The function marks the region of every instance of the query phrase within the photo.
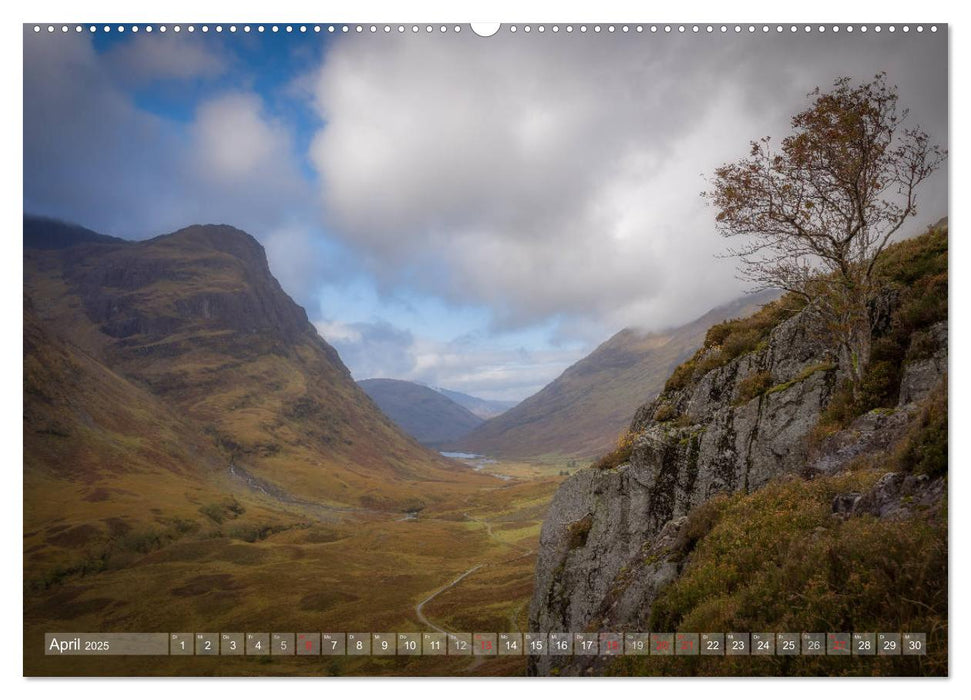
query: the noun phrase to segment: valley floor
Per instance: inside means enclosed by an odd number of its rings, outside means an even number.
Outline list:
[[[417,514],[357,511],[335,515],[300,501],[275,498],[279,494],[258,494],[264,501],[286,513],[265,536],[252,527],[229,536],[188,535],[132,555],[123,567],[65,575],[43,584],[25,579],[24,673],[30,675],[519,675],[525,672],[524,658],[384,657],[45,657],[42,650],[44,632],[139,631],[227,632],[231,631],[296,632],[525,631],[541,523],[556,487],[563,479],[557,466],[495,462],[480,470],[501,477],[476,484],[442,484],[449,496]],[[25,557],[41,545],[26,546]]]

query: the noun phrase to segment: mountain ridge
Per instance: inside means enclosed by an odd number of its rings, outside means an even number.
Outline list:
[[[55,218],[27,214],[23,216],[24,223],[24,246],[37,249],[58,249],[70,247],[84,243],[124,243],[129,242],[123,239],[98,233],[79,225],[66,222]]]
[[[409,381],[386,378],[372,378],[357,382],[385,414],[407,433],[424,445],[433,447],[447,443],[463,436],[482,423],[482,419],[438,391],[426,386]]]
[[[542,458],[549,455],[589,460],[609,449],[626,426],[635,409],[661,390],[670,371],[699,347],[709,326],[733,316],[742,315],[777,297],[779,292],[769,291],[744,297],[713,309],[685,325],[666,331],[645,333],[633,328],[623,329],[601,344],[587,356],[572,365],[543,389],[454,443],[450,448],[493,456],[515,458]]]
[[[78,244],[54,249],[29,247],[34,220],[25,217],[24,293],[35,319],[47,332],[70,343],[106,367],[161,400],[199,427],[225,456],[259,478],[307,499],[389,509],[427,496],[420,486],[421,480],[468,479],[459,466],[420,446],[389,420],[354,382],[337,352],[320,335],[270,272],[263,247],[249,234],[225,225],[190,226],[146,241],[90,243],[87,234],[77,235]]]

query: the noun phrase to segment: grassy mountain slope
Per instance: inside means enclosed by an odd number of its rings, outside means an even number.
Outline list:
[[[833,656],[706,658],[672,658],[657,665],[632,657],[613,664],[608,672],[619,675],[946,675],[948,667],[947,499],[902,521],[864,515],[844,519],[833,514],[832,501],[842,494],[869,490],[886,468],[898,468],[891,456],[879,466],[810,481],[794,478],[779,480],[754,493],[718,498],[690,514],[688,540],[677,555],[688,559],[681,577],[662,591],[646,624],[653,628],[692,631],[731,629],[778,631],[829,630],[926,632],[928,656],[869,658],[865,667]]]
[[[233,519],[235,528],[258,520],[261,524],[280,523],[280,516],[250,497],[228,477],[225,455],[194,424],[140,386],[115,373],[79,349],[47,332],[29,307],[24,312],[24,508],[25,583],[29,590],[43,590],[69,576],[88,574],[123,565],[128,559],[200,530],[202,524],[224,512]]]
[[[377,378],[359,381],[359,386],[370,396],[383,412],[403,430],[423,445],[434,446],[461,438],[483,422],[480,418],[442,394],[428,387],[402,380]]]
[[[456,448],[471,452],[505,457],[526,458],[549,456],[592,458],[612,446],[638,407],[661,390],[672,370],[700,346],[710,326],[727,318],[748,314],[774,297],[770,292],[741,299],[713,310],[693,322],[667,332],[644,334],[632,329],[624,329],[601,345],[592,353],[567,369],[563,374],[539,392],[501,415],[488,421],[464,438],[455,442]]]
[[[467,480],[468,474],[405,436],[355,384],[334,350],[319,337],[302,310],[286,295],[270,273],[263,249],[251,236],[227,226],[197,226],[146,241],[85,243],[61,249],[24,249],[25,293],[40,324],[193,423],[219,449],[226,464],[233,463],[290,494],[315,501],[394,509],[423,495],[419,480]],[[34,225],[25,218],[25,230]]]

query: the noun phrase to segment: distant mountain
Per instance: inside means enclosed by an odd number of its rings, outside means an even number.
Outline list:
[[[438,387],[433,387],[437,391],[481,418],[485,420],[496,417],[515,406],[519,402],[511,401],[487,400],[460,392]]]
[[[482,423],[483,419],[436,390],[416,383],[401,380],[378,378],[359,381],[359,385],[374,401],[382,411],[404,431],[426,446],[436,446],[456,440],[466,435]]]
[[[448,448],[506,458],[567,457],[581,459],[593,458],[613,447],[618,436],[630,423],[636,409],[659,392],[675,367],[690,356],[702,344],[707,329],[714,324],[729,318],[747,315],[779,295],[775,292],[747,296],[712,310],[689,324],[668,331],[646,334],[634,329],[624,329],[599,346],[596,350],[569,368],[542,390],[501,415],[486,422]]]

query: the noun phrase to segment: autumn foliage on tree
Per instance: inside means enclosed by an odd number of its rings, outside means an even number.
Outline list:
[[[879,291],[874,272],[877,259],[906,220],[917,213],[917,188],[946,160],[947,152],[930,143],[928,135],[917,127],[906,129],[907,110],[898,110],[896,88],[887,85],[885,73],[857,86],[848,78],[838,78],[827,93],[818,88],[809,95],[811,106],[791,118],[792,131],[776,150],[768,137],[752,142],[749,157],[717,168],[706,198],[718,209],[717,225],[721,235],[742,240],[730,253],[740,259],[740,274],[761,289],[778,288],[800,295],[822,319],[838,350],[840,365],[848,372],[855,388],[859,388],[870,353],[874,303]]]

